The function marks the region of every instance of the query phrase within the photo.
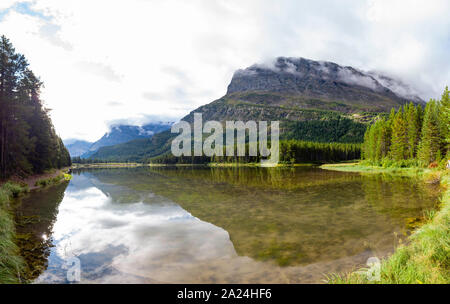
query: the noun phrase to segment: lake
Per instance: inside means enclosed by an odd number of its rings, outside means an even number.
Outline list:
[[[322,283],[328,274],[345,272],[364,267],[369,257],[381,258],[392,252],[420,223],[427,211],[436,208],[439,196],[439,188],[410,178],[385,175],[327,171],[314,167],[272,168],[142,167],[138,168],[97,169],[75,170],[71,182],[34,192],[19,201],[16,212],[20,247],[29,267],[28,278],[36,283],[68,283],[67,272],[73,265],[73,256],[79,261],[82,283]]]

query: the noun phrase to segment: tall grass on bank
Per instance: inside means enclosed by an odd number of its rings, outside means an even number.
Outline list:
[[[24,261],[19,253],[19,249],[14,241],[15,235],[15,227],[13,217],[10,211],[10,206],[11,198],[17,197],[24,192],[28,192],[28,187],[9,182],[4,184],[0,188],[0,283],[4,284],[7,283],[20,283],[20,274],[24,266]]]
[[[329,277],[329,283],[336,284],[352,284],[369,283],[392,284],[450,284],[450,189],[448,188],[450,181],[449,173],[444,171],[427,170],[421,175],[425,182],[436,182],[436,178],[445,189],[441,202],[440,210],[436,212],[430,212],[428,215],[428,222],[411,235],[409,244],[398,247],[394,254],[381,262],[381,281],[369,281],[366,275],[360,272],[355,272],[343,275],[334,274]]]
[[[66,173],[62,173],[58,175],[57,176],[43,179],[40,179],[35,182],[35,186],[44,187],[51,185],[55,185],[60,183],[63,181],[67,181],[71,180],[72,176],[70,174]]]

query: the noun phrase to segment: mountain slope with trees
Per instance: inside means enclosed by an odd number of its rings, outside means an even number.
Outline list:
[[[419,97],[409,94],[407,98],[391,89],[403,85],[390,78],[360,71],[350,67],[344,67],[331,62],[322,62],[299,58],[278,57],[272,65],[254,65],[243,70],[236,71],[228,87],[227,94],[221,98],[209,104],[202,106],[188,114],[182,120],[193,123],[193,113],[203,113],[203,121],[214,120],[222,122],[229,120],[280,121],[280,135],[282,139],[322,143],[363,143],[367,124],[387,114],[391,108],[399,108],[410,100],[415,104],[425,104]],[[170,141],[176,136],[168,131],[157,134],[150,140],[140,140],[100,149],[90,157],[94,159],[114,161],[136,161],[145,162],[157,156],[170,152]],[[407,92],[407,87],[402,87],[402,92]],[[388,87],[387,85],[385,79],[389,79]]]
[[[28,67],[28,64],[24,56],[16,52],[9,40],[4,35],[0,39],[0,178],[6,178],[12,175],[19,175],[23,176],[36,173],[41,173],[48,169],[55,168],[60,168],[71,164],[70,156],[61,139],[55,131],[49,115],[49,110],[45,108],[40,98],[40,90],[43,84]]]
[[[86,141],[73,139],[65,140],[66,146],[70,153],[71,157],[75,157],[88,158],[96,152],[99,148],[117,145],[123,143],[139,139],[146,139],[150,138],[155,134],[166,130],[170,128],[173,122],[153,122],[141,126],[131,125],[118,125],[112,126],[108,132],[103,135],[100,139],[94,142],[88,142]]]

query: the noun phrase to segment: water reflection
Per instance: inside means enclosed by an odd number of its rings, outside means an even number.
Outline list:
[[[35,282],[66,282],[64,262],[67,257],[76,256],[81,260],[83,282],[131,282],[154,283],[160,282],[179,283],[212,282],[236,283],[257,282],[319,282],[325,273],[347,270],[364,262],[369,256],[381,256],[392,250],[397,238],[408,233],[407,219],[420,216],[423,210],[434,207],[437,197],[435,189],[427,189],[408,179],[386,180],[379,176],[364,177],[358,174],[333,172],[311,168],[295,169],[226,169],[222,168],[208,169],[193,168],[163,169],[136,168],[79,171],[70,182],[57,212],[57,219],[46,233],[52,236],[47,268]],[[26,210],[28,205],[38,206],[52,199],[43,193],[24,200],[22,210]]]
[[[38,192],[34,192],[29,198],[25,199],[26,204],[20,204],[15,208],[16,212],[17,232],[17,240],[21,253],[25,260],[27,269],[24,280],[34,280],[48,267],[48,257],[50,254],[53,243],[52,232],[53,234],[53,226],[56,220],[58,211],[58,206],[64,197],[64,193],[67,187],[67,182],[59,185],[52,187],[51,191],[47,189]]]

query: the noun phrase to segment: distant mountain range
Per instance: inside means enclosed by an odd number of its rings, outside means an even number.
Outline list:
[[[374,72],[364,72],[348,66],[341,66],[333,62],[317,61],[301,58],[278,57],[272,64],[256,64],[234,73],[225,96],[193,111],[181,120],[193,123],[193,113],[203,113],[203,121],[212,120],[223,122],[227,120],[250,120],[281,121],[281,138],[325,142],[362,142],[366,124],[382,113],[387,113],[392,108],[397,108],[410,101],[419,104],[426,104],[412,89],[400,81]],[[129,160],[138,161],[145,161],[170,151],[170,142],[176,136],[165,130],[149,139],[136,139],[130,142],[101,148],[93,154],[92,158],[121,161]]]
[[[72,139],[65,140],[64,143],[69,151],[71,157],[78,157],[87,158],[89,157],[102,147],[111,146],[127,142],[137,139],[151,138],[155,134],[169,129],[172,124],[171,122],[160,122],[156,123],[152,123],[141,126],[123,125],[112,126],[109,132],[105,133],[100,139],[94,142],[90,142],[82,140]]]
[[[82,155],[87,152],[92,145],[94,143],[88,141],[72,139],[68,139],[63,141],[65,145],[68,150],[71,157],[77,157]]]

